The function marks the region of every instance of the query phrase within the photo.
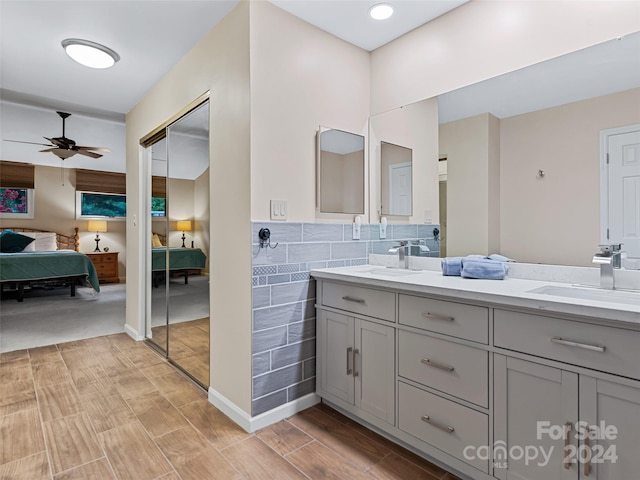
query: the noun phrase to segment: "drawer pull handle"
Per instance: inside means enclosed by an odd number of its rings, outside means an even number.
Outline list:
[[[566,422],[564,426],[564,469],[570,469],[571,463],[571,458],[569,448],[570,450],[571,443],[570,434],[572,430],[572,422]]]
[[[552,337],[550,342],[562,345],[575,347],[593,351],[601,352],[605,352],[606,347],[601,345],[596,345],[581,343],[564,339],[559,337]]]
[[[353,375],[354,377],[358,377],[359,375],[359,373],[356,368],[357,363],[356,362],[356,358],[359,354],[360,353],[358,349],[354,349],[353,352]]]
[[[455,367],[446,365],[439,363],[427,358],[423,358],[422,360],[421,358],[421,363],[435,368],[451,372],[453,372]]]
[[[353,348],[352,347],[348,347],[347,349],[346,360],[346,373],[347,375],[351,375],[352,373],[352,369],[350,365],[350,359]]]
[[[428,312],[424,312],[423,311],[422,316],[427,319],[437,320],[448,321],[454,321],[454,317],[447,316],[443,315],[435,314]]]
[[[420,419],[423,421],[431,425],[448,433],[453,433],[455,430],[455,428],[451,426],[447,426],[433,420],[427,415],[425,415]]]
[[[346,301],[358,303],[363,304],[365,303],[365,300],[349,296],[343,296],[342,299]]]

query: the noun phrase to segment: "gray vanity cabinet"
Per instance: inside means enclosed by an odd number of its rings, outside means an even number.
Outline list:
[[[395,423],[395,393],[394,386],[395,364],[395,330],[391,327],[381,324],[326,310],[318,311],[317,335],[319,340],[317,350],[320,379],[318,390],[321,396],[333,401],[342,401],[355,406],[362,412],[392,425]]]
[[[565,435],[558,437],[556,429],[551,436],[541,430],[546,426],[557,426],[566,432],[571,425],[572,430],[578,421],[578,375],[573,373],[527,361],[495,354],[494,359],[495,445],[494,476],[500,479],[515,480],[578,480],[578,466],[564,463]],[[517,458],[521,447],[538,455],[536,459]],[[543,452],[548,456],[548,460],[543,457]],[[507,459],[506,452],[511,452]],[[575,439],[572,444],[577,447]],[[538,422],[546,422],[544,426]]]

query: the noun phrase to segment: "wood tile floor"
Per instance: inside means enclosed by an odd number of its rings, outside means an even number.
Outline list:
[[[247,434],[208,402],[204,393],[144,344],[132,341],[126,333],[7,353],[0,355],[0,480],[86,480],[119,479],[126,480],[289,479],[374,480],[455,480],[452,475],[356,424],[327,406],[318,405],[253,434]]]

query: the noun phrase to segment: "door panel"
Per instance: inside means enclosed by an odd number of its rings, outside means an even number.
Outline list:
[[[353,359],[354,331],[354,319],[345,315],[324,311],[320,311],[318,334],[322,344],[322,350],[318,353],[322,355],[321,388],[325,392],[349,403],[353,404],[354,400]]]

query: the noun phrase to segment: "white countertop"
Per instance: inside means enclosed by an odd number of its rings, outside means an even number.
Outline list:
[[[311,275],[317,279],[335,280],[367,286],[389,288],[409,292],[442,296],[452,299],[485,302],[500,306],[512,306],[534,309],[544,314],[561,313],[581,316],[629,328],[640,329],[640,293],[594,289],[594,294],[600,297],[622,295],[625,303],[598,299],[575,298],[568,296],[530,292],[543,287],[559,287],[560,293],[566,288],[571,289],[570,293],[576,289],[585,291],[566,283],[508,277],[503,280],[470,279],[454,276],[443,276],[440,271],[426,270],[400,276],[389,276],[389,267],[371,265],[361,266],[329,268],[312,270]]]

